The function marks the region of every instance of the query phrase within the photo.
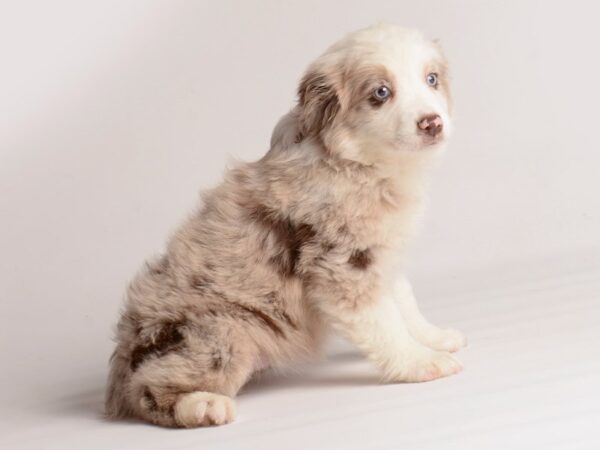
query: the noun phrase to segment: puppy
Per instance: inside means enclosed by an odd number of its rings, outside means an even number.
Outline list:
[[[380,368],[384,382],[422,382],[460,372],[461,364],[449,354],[467,344],[461,332],[436,328],[420,315],[408,280],[402,275],[401,256],[423,204],[428,172],[443,148],[450,131],[448,74],[446,62],[437,44],[425,39],[420,33],[390,25],[378,25],[347,35],[312,63],[299,84],[297,106],[280,120],[274,131],[269,152],[257,162],[238,165],[227,173],[222,184],[204,195],[202,208],[178,229],[169,242],[165,256],[148,263],[128,287],[125,309],[118,326],[106,401],[108,417],[135,416],[152,423],[176,428],[230,423],[235,417],[234,396],[256,371],[269,367],[279,367],[316,355],[328,328],[347,338]]]

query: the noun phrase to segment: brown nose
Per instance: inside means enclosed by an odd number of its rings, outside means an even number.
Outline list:
[[[443,126],[442,118],[438,115],[428,115],[421,118],[417,123],[419,130],[423,132],[432,137],[434,137],[441,133]]]

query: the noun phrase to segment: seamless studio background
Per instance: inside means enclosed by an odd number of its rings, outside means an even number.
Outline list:
[[[595,2],[487,1],[285,1],[204,1],[3,2],[0,6],[0,340],[3,360],[0,376],[0,448],[136,448],[192,448],[207,442],[216,448],[245,448],[277,446],[327,448],[599,448],[598,416],[599,332],[593,318],[600,314],[600,151],[595,121],[600,102],[597,17],[600,12]],[[464,329],[472,346],[459,356],[468,368],[458,377],[422,385],[378,386],[370,366],[340,342],[332,346],[332,358],[285,378],[269,375],[250,386],[239,402],[240,420],[229,428],[175,432],[133,423],[105,423],[100,417],[112,332],[126,284],[145,258],[160,252],[167,237],[197,203],[199,191],[216,185],[230,159],[256,160],[268,149],[270,134],[279,117],[294,105],[296,84],[308,63],[344,33],[382,20],[419,28],[432,38],[439,38],[450,60],[455,104],[455,133],[431,191],[431,204],[420,236],[411,248],[410,271],[423,309],[435,322]]]

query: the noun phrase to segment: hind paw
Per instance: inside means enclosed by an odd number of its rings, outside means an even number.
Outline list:
[[[209,392],[202,392],[198,391],[182,395],[177,402],[174,412],[176,422],[182,426],[190,428],[192,427],[218,425],[223,425],[232,422],[235,418],[235,405],[233,399],[226,396]]]

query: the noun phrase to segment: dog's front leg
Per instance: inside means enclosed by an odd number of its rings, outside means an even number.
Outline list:
[[[394,294],[399,306],[401,314],[410,333],[414,338],[423,344],[433,349],[437,350],[454,352],[466,346],[467,342],[466,336],[460,331],[453,329],[441,329],[427,321],[418,308],[412,288],[406,277],[402,276],[394,283]]]
[[[320,308],[328,318],[334,329],[353,343],[366,354],[381,369],[384,381],[399,382],[414,382],[427,381],[457,373],[462,369],[461,364],[448,353],[434,350],[414,340],[402,319],[398,306],[391,297],[382,297],[375,299],[363,299],[356,301],[331,297],[320,301]]]

